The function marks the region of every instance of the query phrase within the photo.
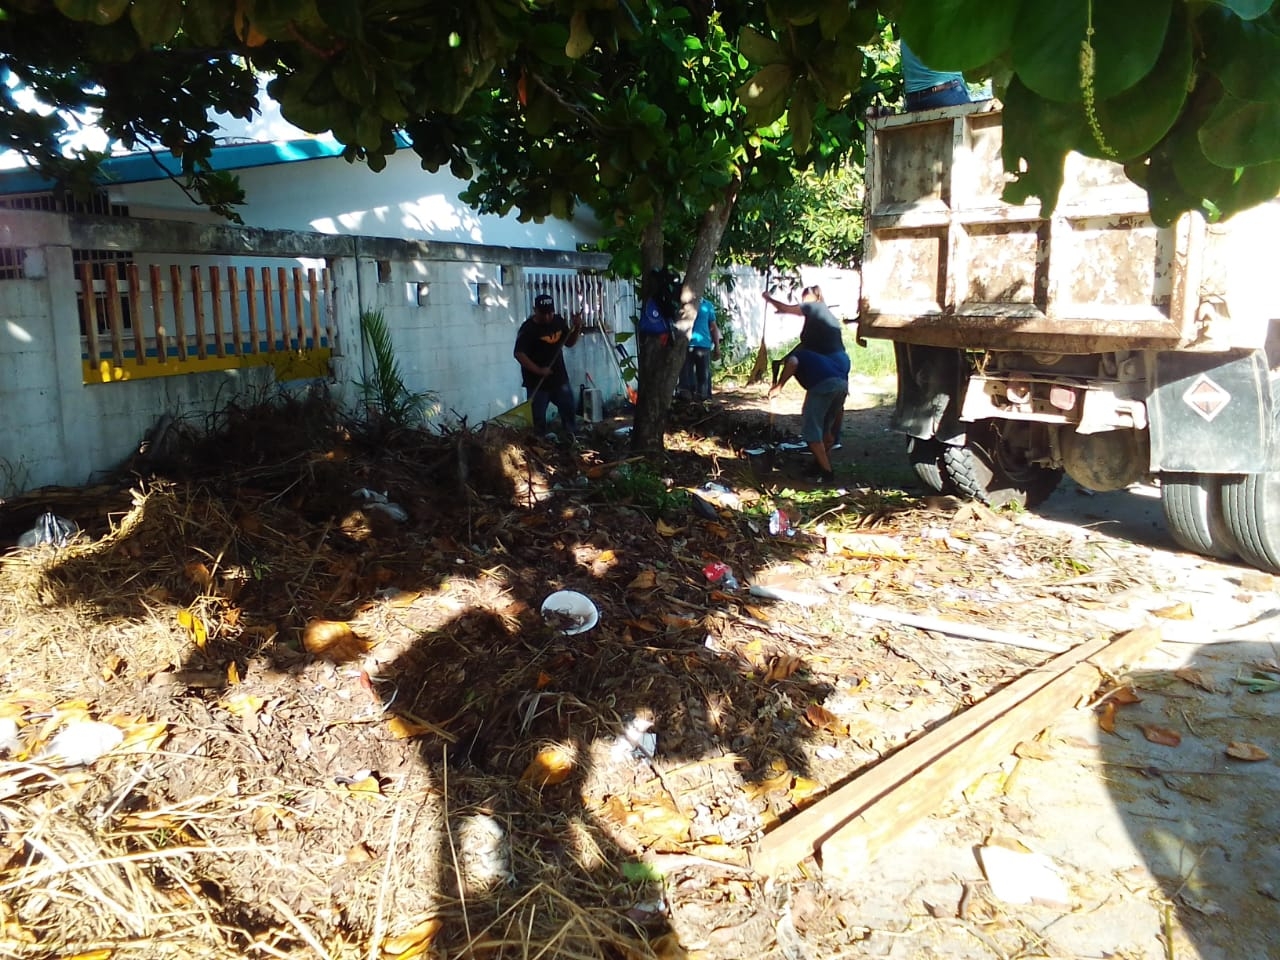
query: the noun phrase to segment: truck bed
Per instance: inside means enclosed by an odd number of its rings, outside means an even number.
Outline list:
[[[869,120],[866,176],[866,243],[861,304],[861,335],[942,346],[1081,354],[1121,349],[1219,351],[1262,346],[1270,319],[1280,317],[1280,273],[1266,256],[1280,231],[1280,204],[1272,202],[1213,226],[1198,215],[1185,215],[1170,228],[1157,227],[1148,215],[1145,191],[1128,180],[1119,164],[1071,154],[1067,159],[1064,187],[1055,212],[1046,219],[1037,203],[1005,204],[1000,103],[994,100],[979,103]]]

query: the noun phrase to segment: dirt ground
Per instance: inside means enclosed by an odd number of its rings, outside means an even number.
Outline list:
[[[802,450],[767,464],[742,452],[798,430],[799,389],[770,406],[755,386],[676,410],[667,463],[657,470],[628,456],[622,420],[601,425],[575,449],[503,432],[372,440],[307,403],[229,413],[212,434],[183,436],[141,476],[85,490],[53,491],[0,506],[0,538],[14,539],[45,508],[77,521],[86,536],[62,550],[14,551],[0,568],[0,640],[11,655],[0,676],[0,954],[13,956],[562,957],[1022,957],[1229,958],[1273,955],[1278,903],[1279,657],[1270,627],[1277,602],[1274,579],[1166,549],[1144,490],[1089,498],[1068,485],[1038,514],[994,513],[916,489],[887,416],[888,384],[864,383],[850,397],[834,490],[804,483]],[[927,817],[904,819],[874,859],[806,860],[765,877],[752,862],[760,837],[1048,659],[1046,651],[902,626],[887,613],[927,616],[1060,650],[1152,623],[1166,637],[1144,661],[1104,684],[1105,698],[1030,725],[1016,750],[939,794]],[[542,616],[542,601],[558,589],[584,593],[599,611],[594,626]],[[69,765],[67,731],[106,737],[107,752]],[[795,536],[770,534],[784,515]]]

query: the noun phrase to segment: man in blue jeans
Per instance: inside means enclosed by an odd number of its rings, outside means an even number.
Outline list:
[[[523,323],[518,332],[513,354],[521,367],[523,384],[531,401],[534,429],[540,435],[547,435],[546,413],[548,405],[554,402],[569,438],[575,434],[575,402],[562,351],[575,345],[582,331],[581,314],[574,314],[572,327],[554,308],[554,300],[548,293],[535,296],[533,314]]]
[[[967,86],[962,73],[935,71],[924,64],[904,42],[900,42],[901,59],[904,79],[906,110],[912,112],[966,103],[970,102]]]
[[[802,435],[814,457],[816,468],[815,478],[822,482],[833,482],[835,473],[829,455],[836,439],[848,390],[850,362],[847,352],[825,354],[798,348],[786,357],[777,383],[770,388],[769,397],[774,398],[786,382],[793,377],[807,390],[802,407]]]

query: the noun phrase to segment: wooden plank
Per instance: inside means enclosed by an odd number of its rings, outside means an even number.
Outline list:
[[[290,350],[291,330],[289,304],[288,273],[285,267],[278,267],[277,271],[282,349],[286,351]]]
[[[272,282],[270,268],[263,266],[261,270],[261,276],[263,296],[266,347],[269,354],[275,352],[274,320],[274,306],[272,294]]]
[[[228,265],[226,269],[227,273],[232,331],[232,343],[235,356],[241,356],[245,353],[242,334],[242,320],[240,306],[240,298],[239,275],[237,268]]]
[[[135,358],[138,365],[145,365],[147,361],[146,354],[146,340],[142,310],[140,273],[136,262],[130,262],[127,267],[127,274],[132,312],[132,329],[134,345]]]
[[[329,348],[336,352],[336,299],[330,278],[330,270],[327,266],[322,269],[321,276],[322,285],[325,292],[325,326]]]
[[[322,332],[320,318],[320,309],[318,293],[318,276],[317,271],[314,267],[307,270],[308,290],[310,300],[309,304],[312,335],[313,349],[320,349],[322,344]]]
[[[304,307],[303,272],[301,267],[293,267],[292,272],[294,309],[298,340],[297,349],[303,352],[306,348],[306,319]]]
[[[979,775],[1005,759],[1019,742],[1037,735],[1060,716],[1096,690],[1107,674],[1145,653],[1159,641],[1159,630],[1148,626],[1132,632],[1084,662],[1073,667],[1018,703],[1015,707],[973,733],[957,747],[935,758],[910,778],[892,787],[821,843],[819,851],[824,871],[849,876],[874,859],[889,842],[936,810],[943,799],[963,789]]]
[[[92,263],[85,261],[80,264],[82,302],[84,306],[85,327],[89,360],[95,367],[100,362],[100,349],[97,326],[98,322],[96,302],[96,294],[92,272]]]
[[[258,336],[258,316],[256,282],[254,269],[250,267],[245,267],[246,294],[248,307],[248,329],[251,353],[256,354],[260,352],[260,344]]]
[[[164,321],[164,313],[160,267],[153,263],[149,268],[152,305],[158,363],[163,364],[167,362],[167,333]]]
[[[174,316],[174,334],[176,342],[177,357],[180,362],[187,360],[187,350],[183,301],[183,285],[180,267],[173,263],[170,267],[171,299]]]
[[[118,273],[115,263],[107,262],[104,266],[104,274],[106,294],[105,304],[107,309],[108,323],[112,347],[112,358],[115,365],[120,366],[124,363],[123,348],[123,324],[120,308],[120,295],[118,281]]]
[[[766,875],[794,865],[815,852],[842,827],[900,784],[913,780],[930,765],[959,748],[983,728],[1018,708],[1019,704],[1086,661],[1110,670],[1153,647],[1159,640],[1159,630],[1145,625],[1113,641],[1102,638],[1082,644],[1049,660],[947,722],[906,745],[862,775],[802,811],[765,836],[752,851],[752,867]],[[1021,739],[1037,734],[1019,725]],[[937,792],[926,793],[930,804],[936,804]],[[1090,669],[1096,677],[1097,669],[1091,665]]]
[[[925,631],[942,633],[982,642],[998,643],[1048,653],[1061,653],[1067,648],[1063,644],[987,628],[974,624],[965,624],[935,617],[913,614],[883,606],[858,604],[851,604],[848,612],[853,616],[901,624]]]
[[[214,332],[216,357],[226,357],[225,331],[224,326],[225,322],[222,303],[221,270],[216,266],[211,265],[208,269],[209,273],[211,303],[214,320]]]
[[[197,354],[198,358],[202,360],[207,357],[207,339],[206,334],[207,320],[204,302],[203,275],[200,266],[192,265],[190,269],[192,289],[193,313],[194,313]]]

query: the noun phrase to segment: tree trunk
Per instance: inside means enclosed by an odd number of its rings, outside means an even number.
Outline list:
[[[638,394],[630,449],[636,452],[659,453],[663,451],[668,417],[675,388],[688,351],[689,337],[717,252],[740,188],[740,180],[736,180],[727,187],[721,202],[708,209],[701,220],[697,237],[686,268],[681,296],[682,307],[675,326],[674,336],[663,346],[660,336],[638,337]],[[641,251],[646,258],[645,270],[662,266],[659,253],[656,263],[649,263],[649,228],[646,229]]]

